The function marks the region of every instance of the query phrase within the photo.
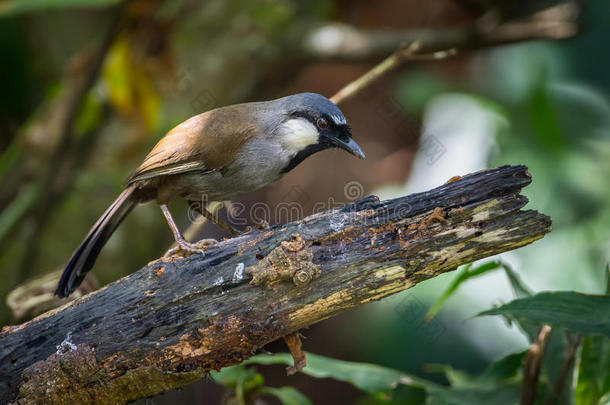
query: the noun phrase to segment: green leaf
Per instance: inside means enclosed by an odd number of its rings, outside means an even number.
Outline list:
[[[513,405],[518,403],[521,386],[517,381],[513,383],[497,386],[475,389],[436,389],[431,391],[426,403],[428,405],[486,405],[490,404],[497,405]]]
[[[133,46],[127,37],[120,37],[114,43],[107,55],[101,74],[110,104],[115,108],[125,117],[139,120],[148,132],[154,132],[158,124],[161,101],[160,96],[156,91],[151,77],[140,59],[134,57]]]
[[[500,381],[514,378],[522,368],[527,351],[521,351],[523,352],[512,353],[492,363],[479,377],[480,380],[487,381]]]
[[[513,405],[519,400],[520,384],[511,380],[501,384],[492,384],[488,383],[464,388],[444,387],[433,382],[418,378],[393,369],[373,364],[350,362],[307,353],[307,365],[300,372],[316,378],[330,378],[349,383],[362,390],[379,398],[387,398],[394,389],[401,385],[416,388],[423,388],[427,393],[427,405],[483,405],[491,403],[495,405]],[[271,365],[275,364],[292,365],[293,361],[290,355],[285,352],[272,355],[258,355],[246,360],[243,364],[250,364]],[[509,359],[502,359],[501,364],[502,372],[495,370],[489,372],[488,376],[497,376],[510,375],[514,368],[520,353]]]
[[[607,264],[606,269],[606,295],[610,295],[610,264]]]
[[[514,293],[515,297],[520,298],[531,296],[533,295],[533,291],[526,285],[523,282],[521,278],[518,273],[513,270],[511,266],[507,265],[506,263],[502,263],[502,267],[504,270],[508,278]]]
[[[464,371],[454,369],[451,365],[437,364],[429,364],[424,367],[426,372],[434,373],[435,372],[444,374],[445,377],[453,388],[470,388],[477,385],[476,381],[477,377],[469,374]]]
[[[264,382],[264,377],[253,368],[246,368],[243,363],[236,366],[226,367],[218,372],[214,371],[210,373],[214,380],[228,389],[234,390],[235,396],[240,404],[245,404],[248,393],[262,386]]]
[[[565,141],[565,135],[559,123],[558,115],[548,90],[548,85],[547,74],[544,70],[535,84],[532,88],[527,101],[527,111],[530,125],[533,132],[545,147],[552,151],[558,151]]]
[[[300,371],[305,374],[317,378],[331,378],[351,384],[363,391],[376,394],[388,393],[400,385],[423,387],[437,386],[436,384],[408,375],[400,371],[378,365],[338,360],[306,352],[307,366]],[[253,364],[270,365],[274,364],[293,365],[293,360],[289,353],[280,353],[271,355],[258,355],[246,360],[243,364]]]
[[[4,181],[10,171],[16,166],[20,159],[23,154],[22,148],[18,141],[15,138],[8,147],[4,150],[0,156],[0,181]]]
[[[446,300],[456,291],[459,286],[466,278],[468,271],[472,265],[472,262],[461,267],[456,276],[452,281],[447,288],[432,305],[425,316],[428,321],[432,319],[436,315],[443,305]]]
[[[404,105],[403,109],[411,113],[415,113],[422,112],[427,104],[431,100],[435,97],[444,93],[459,90],[454,85],[436,75],[432,75],[422,72],[412,72],[403,76],[398,83],[396,94],[397,98]]]
[[[88,8],[86,9],[105,7],[118,3],[121,0],[5,0],[0,3],[0,17],[11,16],[24,13],[35,12],[52,9],[77,8]]]
[[[83,134],[91,131],[100,125],[100,123],[102,116],[102,103],[96,92],[92,91],[89,91],[84,99],[75,123],[75,127],[78,133]]]
[[[542,365],[542,377],[539,383],[540,395],[545,391],[545,395],[553,395],[554,386],[563,371],[567,351],[571,349],[572,344],[572,338],[568,339],[567,334],[558,330],[552,332],[549,340],[548,340]],[[574,402],[567,402],[562,399],[573,398],[572,387],[572,378],[568,377],[560,398],[557,398],[557,404],[569,404]],[[573,369],[572,367],[567,371],[567,376],[573,376]]]
[[[610,340],[603,337],[596,336],[594,337],[585,337],[583,341],[578,369],[578,375],[575,390],[575,401],[576,405],[584,405],[605,404],[610,402]]]
[[[241,365],[226,367],[219,371],[212,371],[210,374],[213,379],[218,383],[226,387],[232,388],[236,386],[239,382],[249,379],[253,378],[256,373],[256,369],[249,369],[245,368],[242,363]]]
[[[462,283],[471,278],[478,276],[487,272],[498,268],[502,263],[493,261],[481,265],[472,270],[471,271],[472,263],[463,266],[457,275],[445,291],[433,304],[426,315],[426,320],[431,320],[438,312],[442,307],[444,303],[457,289]]]
[[[597,335],[610,336],[610,296],[600,295],[590,295],[567,291],[565,292],[545,292],[529,297],[518,299],[499,307],[482,312],[477,315],[503,315],[512,317],[516,319],[535,323],[539,325],[548,324],[555,328],[562,328],[586,336],[592,336]]]
[[[492,363],[484,372],[479,375],[471,375],[463,371],[457,370],[450,366],[446,365],[428,365],[425,370],[443,372],[453,388],[489,388],[490,386],[502,384],[509,380],[515,379],[523,365],[523,361],[527,352],[521,352],[510,354]]]
[[[391,398],[382,398],[373,394],[368,394],[362,397],[353,404],[355,405],[425,405],[427,393],[424,389],[417,387],[407,387],[401,386],[394,391]]]
[[[521,368],[526,352],[519,352],[505,357],[493,363],[480,376],[473,376],[462,371],[456,370],[449,366],[443,366],[442,370],[451,384],[451,388],[441,387],[427,387],[428,396],[426,404],[431,405],[482,405],[486,404],[503,405],[514,405],[518,402],[521,386],[521,382],[518,373]]]
[[[38,184],[29,184],[24,186],[23,186],[16,198],[0,213],[0,239],[1,239],[10,232],[13,228],[27,213],[36,202],[39,194],[39,188]]]
[[[523,298],[531,296],[535,293],[523,282],[519,274],[512,269],[512,267],[505,263],[502,263],[502,268],[504,269],[505,273],[508,278],[516,298]],[[530,343],[535,341],[538,333],[539,325],[525,319],[518,320],[507,316],[506,318],[509,323],[515,322],[522,331],[528,338]]]
[[[280,400],[283,405],[312,405],[311,401],[306,397],[302,393],[296,389],[292,387],[287,386],[285,387],[276,388],[272,387],[262,387],[257,391],[260,393],[274,396]]]

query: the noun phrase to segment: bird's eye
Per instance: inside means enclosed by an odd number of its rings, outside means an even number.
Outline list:
[[[323,118],[319,118],[317,121],[317,126],[321,129],[325,129],[329,127],[327,120]]]

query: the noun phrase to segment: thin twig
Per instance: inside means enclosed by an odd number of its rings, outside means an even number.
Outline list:
[[[551,7],[539,12],[528,18],[516,20],[498,24],[474,24],[470,26],[452,29],[441,35],[422,35],[422,39],[414,41],[407,45],[402,45],[392,54],[366,73],[344,87],[330,98],[336,104],[340,104],[356,96],[379,79],[410,61],[429,61],[445,59],[463,52],[484,48],[501,45],[541,39],[561,39],[570,37],[576,34],[578,28],[577,23],[573,21],[578,14],[578,7],[574,2]]]
[[[524,368],[520,405],[532,405],[535,401],[538,389],[539,376],[547,344],[550,338],[552,329],[549,325],[545,325],[540,328],[536,341],[531,344],[527,352],[526,361]]]
[[[419,51],[421,46],[419,42],[415,42],[407,46],[403,46],[373,68],[357,79],[345,86],[329,99],[338,105],[343,103],[347,100],[356,96],[373,83],[388,73],[403,65],[404,62],[411,60],[436,60],[445,58],[456,54],[455,48],[444,51],[439,51],[426,54]]]
[[[293,366],[288,366],[286,369],[288,375],[292,375],[296,373],[305,367],[306,367],[306,355],[302,348],[301,334],[299,332],[295,332],[285,336],[283,338],[285,342],[289,349],[291,355],[293,359]]]
[[[581,342],[582,338],[579,334],[572,342],[570,331],[566,335],[568,345],[560,373],[554,386],[553,390],[550,394],[549,398],[545,401],[545,405],[553,405],[557,403],[561,396],[565,387],[568,375],[574,363],[576,352]]]

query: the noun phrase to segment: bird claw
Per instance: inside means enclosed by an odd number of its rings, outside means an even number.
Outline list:
[[[254,225],[254,227],[250,226],[246,226],[246,228],[241,232],[241,236],[242,235],[252,232],[255,229],[260,230],[264,230],[270,228],[270,227],[269,223],[265,220],[261,220]]]
[[[199,249],[206,247],[215,245],[219,243],[216,239],[209,238],[207,239],[202,239],[198,241],[191,244],[190,245],[194,246]]]
[[[228,231],[231,235],[233,237],[238,237],[243,235],[249,232],[248,230],[248,226],[245,230],[239,230],[235,228],[231,227]]]
[[[255,224],[256,229],[263,230],[270,228],[268,221],[264,220],[261,220]]]
[[[217,244],[219,242],[214,239],[203,239],[193,243],[188,242],[184,240],[181,241],[177,241],[178,245],[174,247],[169,249],[164,255],[164,257],[179,255],[184,257],[189,256],[193,254],[200,254],[205,256],[205,247]]]

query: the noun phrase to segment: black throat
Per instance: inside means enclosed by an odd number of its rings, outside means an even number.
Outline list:
[[[281,172],[281,174],[287,173],[293,169],[298,165],[305,159],[311,155],[322,150],[326,149],[330,147],[330,145],[323,143],[317,143],[308,146],[304,149],[300,151],[293,157],[285,168]]]

